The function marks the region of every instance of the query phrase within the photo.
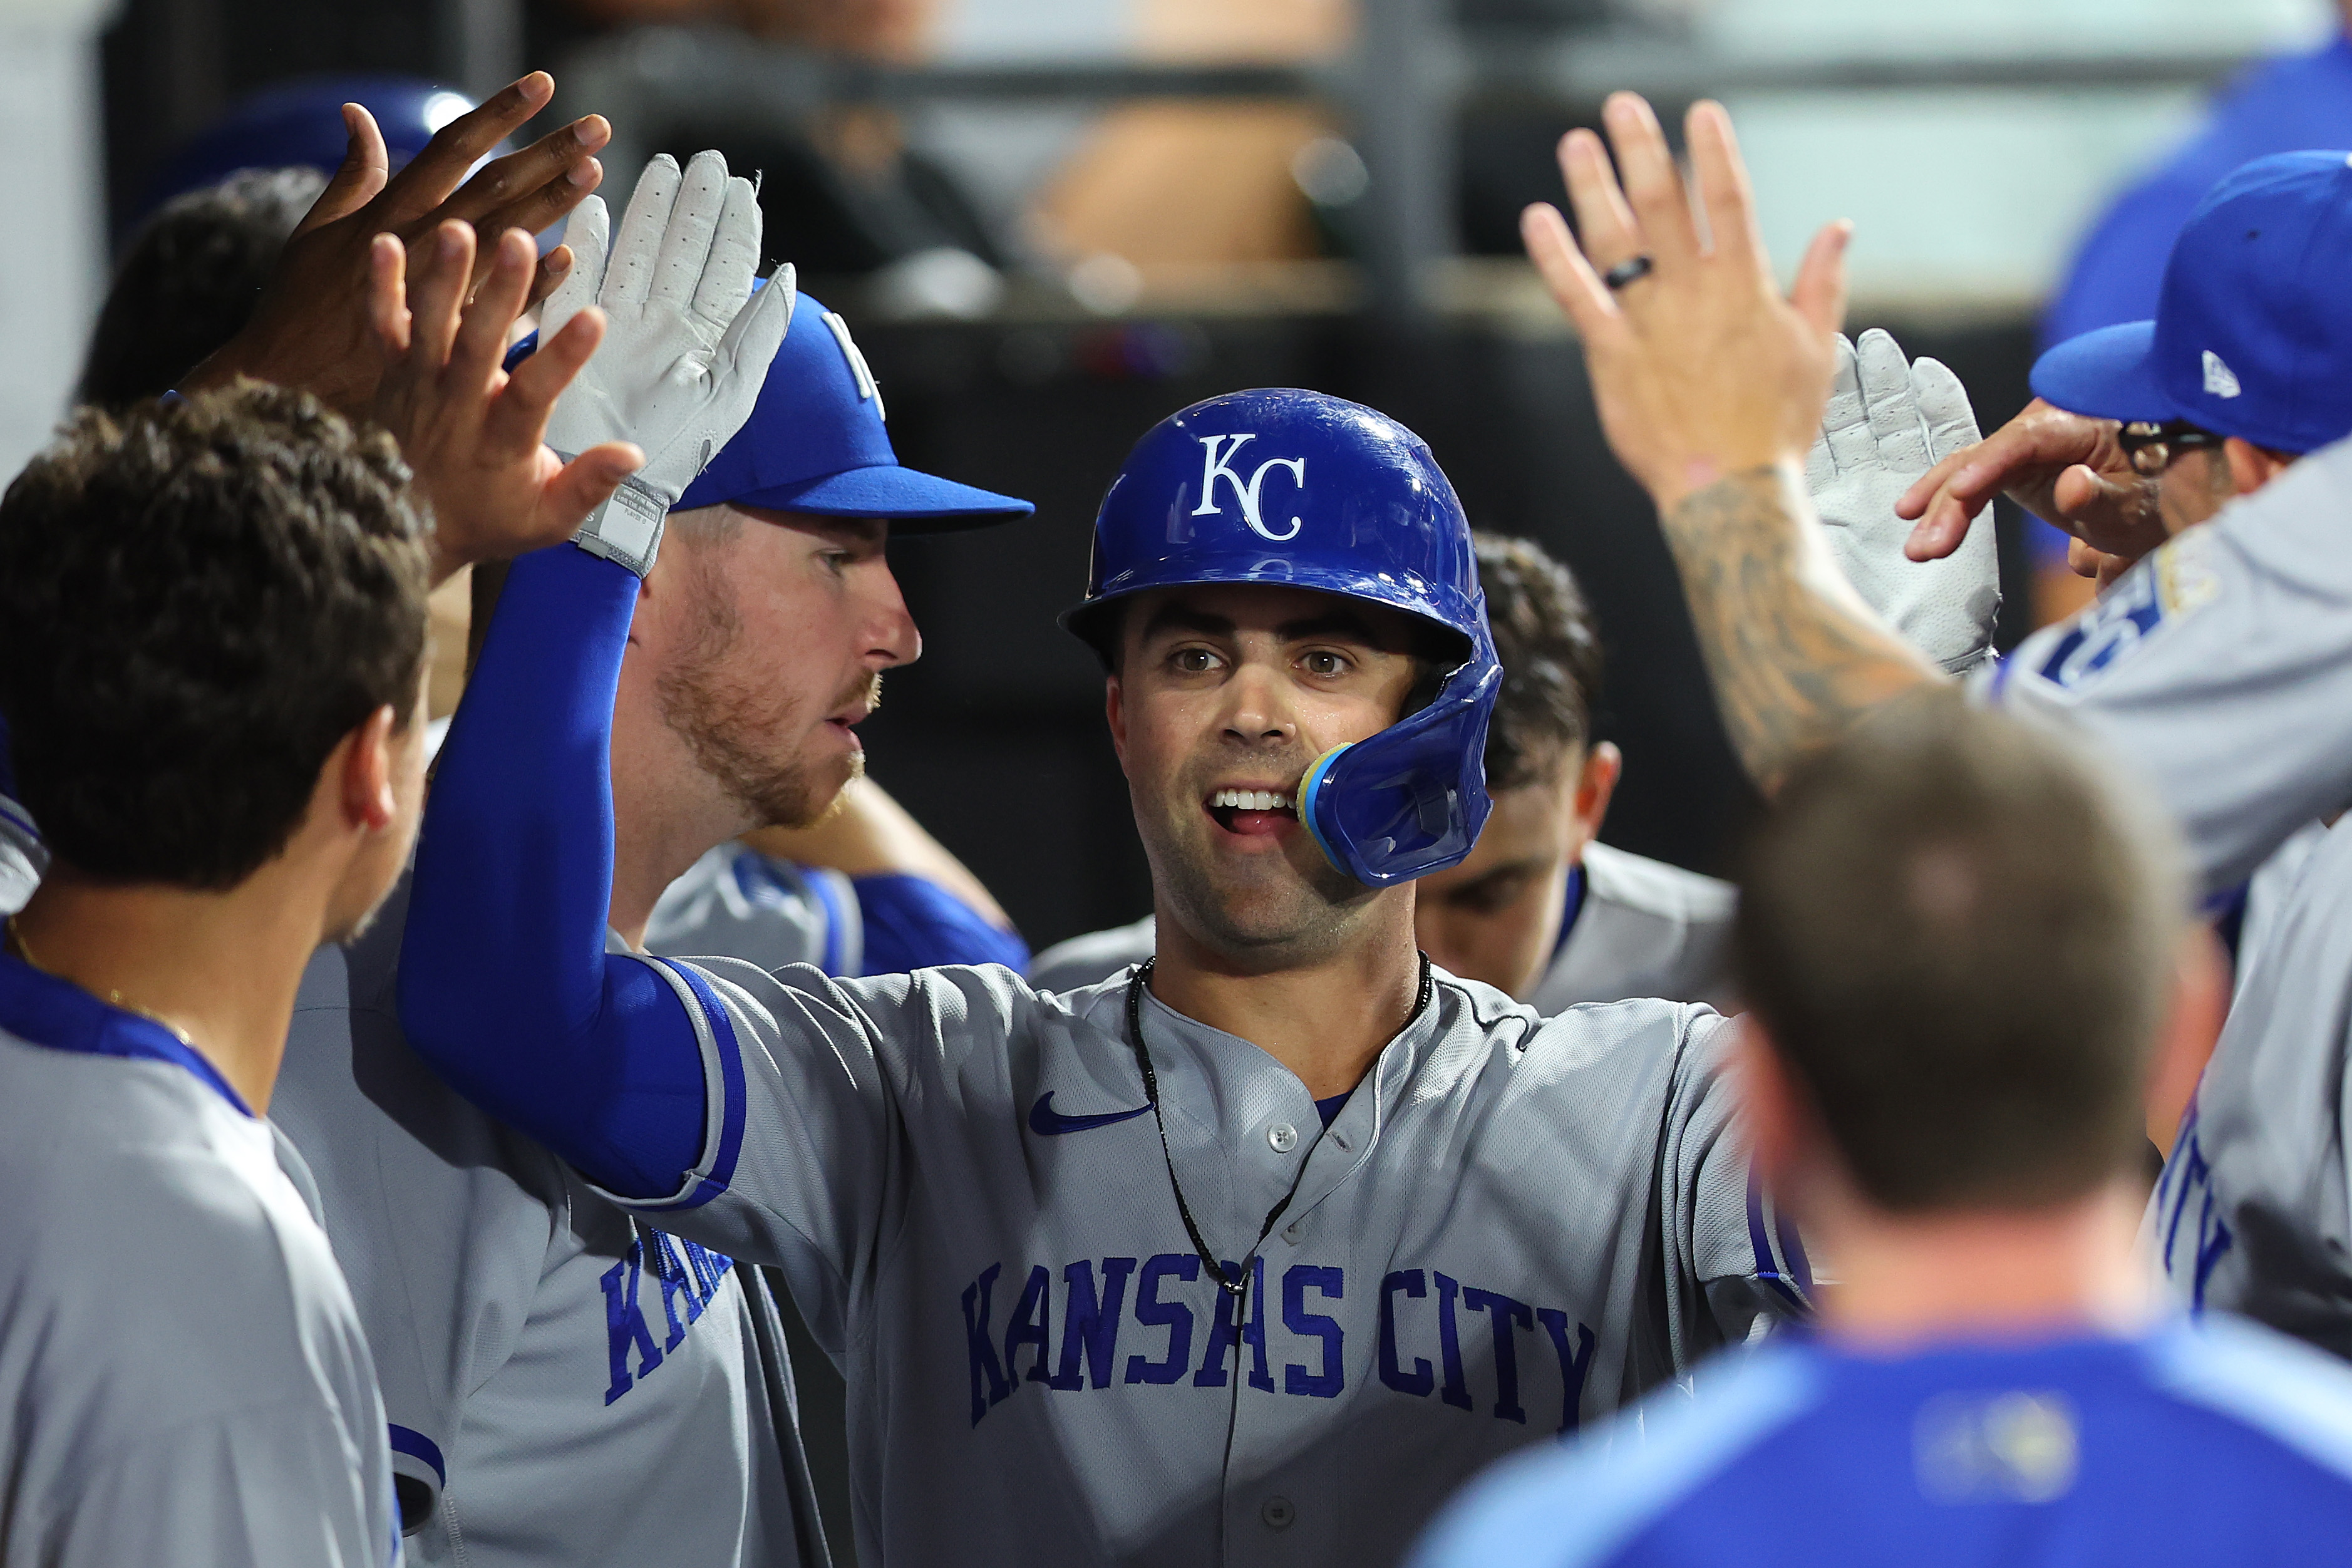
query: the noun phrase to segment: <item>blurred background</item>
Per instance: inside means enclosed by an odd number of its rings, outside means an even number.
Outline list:
[[[798,263],[803,289],[849,316],[882,384],[903,461],[1038,502],[1034,521],[893,549],[928,650],[866,729],[873,772],[987,882],[1036,946],[1142,913],[1149,886],[1101,718],[1100,672],[1052,617],[1082,589],[1092,507],[1130,442],[1156,419],[1198,398],[1248,384],[1305,384],[1379,405],[1428,437],[1480,526],[1531,535],[1574,565],[1601,616],[1611,662],[1603,731],[1625,751],[1626,782],[1603,837],[1637,851],[1713,871],[1750,797],[1726,749],[1654,520],[1600,442],[1573,340],[1517,252],[1517,208],[1558,193],[1551,147],[1617,86],[1641,89],[1668,115],[1701,93],[1724,97],[1740,126],[1775,255],[1790,261],[1819,223],[1853,218],[1854,326],[1880,325],[1959,371],[1988,429],[2022,406],[2037,337],[2095,224],[2136,184],[2152,218],[2108,224],[2102,258],[2153,288],[2164,247],[2163,170],[2199,147],[2216,92],[2254,93],[2284,146],[2352,144],[2352,94],[2326,77],[2244,78],[2265,57],[2349,58],[2329,0],[1979,0],[1927,7],[1864,0],[0,0],[0,197],[11,220],[0,257],[0,473],[38,447],[73,392],[112,263],[164,196],[239,166],[203,138],[261,93],[404,100],[429,128],[532,66],[557,75],[556,117],[599,110],[614,122],[605,195],[620,205],[645,155],[714,145],[761,177],[771,256]],[[2008,641],[2074,592],[2017,517],[2001,518]],[[2065,330],[2148,312],[2128,279],[2074,288]],[[2292,120],[2304,94],[2347,122]]]

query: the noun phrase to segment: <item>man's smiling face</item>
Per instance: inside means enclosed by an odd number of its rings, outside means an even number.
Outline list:
[[[1367,739],[1398,721],[1423,668],[1415,657],[1415,625],[1407,615],[1339,596],[1272,584],[1180,586],[1139,595],[1123,609],[1117,667],[1107,691],[1109,720],[1160,899],[1200,942],[1239,963],[1270,966],[1318,957],[1345,940],[1348,912],[1376,894],[1326,861],[1297,816],[1297,787],[1309,764],[1336,745]]]

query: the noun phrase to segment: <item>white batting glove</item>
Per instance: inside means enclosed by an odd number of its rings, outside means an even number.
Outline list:
[[[795,299],[793,269],[782,266],[755,297],[750,294],[761,252],[761,217],[751,183],[730,176],[721,154],[704,151],[682,172],[667,154],[656,156],[642,174],[608,260],[606,210],[598,197],[585,199],[571,218],[565,237],[576,258],[571,274],[547,302],[541,331],[548,338],[592,302],[609,318],[605,340],[557,404],[545,438],[560,453],[576,453],[605,441],[632,440],[646,453],[646,464],[582,530],[575,542],[644,574],[653,564],[667,514],[711,458],[747,421],[788,327]]]
[[[1943,560],[1914,563],[1902,550],[1914,525],[1895,516],[1895,502],[1912,483],[1941,459],[1981,438],[1964,388],[1950,369],[1930,357],[1908,362],[1893,336],[1874,328],[1855,343],[1838,338],[1838,361],[1821,438],[1808,455],[1807,485],[1839,564],[1861,595],[1909,644],[1955,675],[1979,664],[1990,650],[2000,598],[1994,540],[1990,528],[1971,527],[1961,547]]]

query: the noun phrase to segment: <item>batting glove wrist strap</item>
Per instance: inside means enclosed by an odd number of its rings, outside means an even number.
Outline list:
[[[623,565],[641,578],[648,574],[658,552],[667,512],[675,497],[666,497],[633,475],[625,479],[613,497],[593,513],[572,539],[581,549]]]

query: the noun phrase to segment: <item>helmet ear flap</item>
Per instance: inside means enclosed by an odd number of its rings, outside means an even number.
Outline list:
[[[1485,783],[1484,754],[1492,710],[1503,677],[1482,619],[1472,658],[1448,677],[1433,702],[1364,742],[1332,749],[1308,769],[1301,786],[1298,811],[1317,846],[1337,868],[1372,887],[1391,886],[1457,865],[1473,848],[1493,805]]]

